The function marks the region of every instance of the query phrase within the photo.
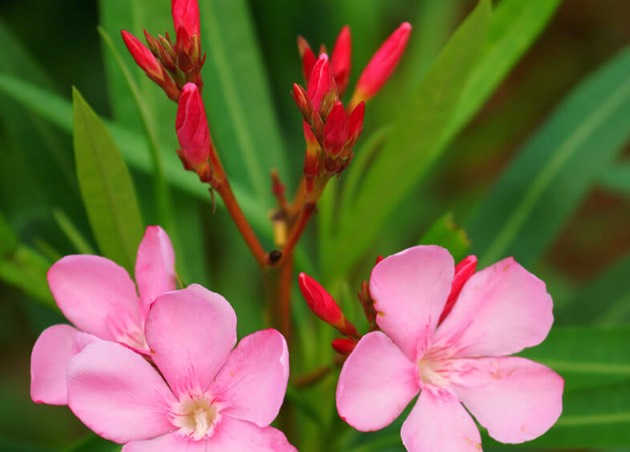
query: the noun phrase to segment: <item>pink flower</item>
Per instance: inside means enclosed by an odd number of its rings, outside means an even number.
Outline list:
[[[148,226],[138,250],[135,271],[139,297],[136,292],[136,287],[125,269],[104,257],[89,255],[73,255],[62,258],[51,267],[48,273],[49,286],[60,309],[67,319],[76,326],[56,325],[45,330],[35,343],[31,358],[31,397],[35,402],[57,405],[67,404],[66,373],[70,359],[86,345],[100,339],[117,342],[144,354],[150,353],[144,337],[145,320],[151,304],[159,294],[176,289],[176,277],[174,269],[174,255],[171,243],[165,231],[156,226]]]
[[[337,405],[340,416],[356,429],[363,431],[378,430],[390,424],[419,392],[418,399],[402,427],[401,436],[407,450],[423,452],[444,451],[479,451],[480,435],[469,411],[495,440],[507,443],[524,442],[542,435],[556,422],[562,410],[563,379],[547,367],[523,358],[506,356],[538,344],[547,336],[553,322],[552,301],[543,282],[527,271],[511,258],[505,259],[471,276],[464,285],[451,311],[441,324],[439,320],[451,290],[454,277],[454,263],[448,251],[436,246],[416,246],[389,257],[376,265],[371,274],[370,289],[378,313],[376,322],[382,331],[368,333],[359,342],[342,369],[337,389]]]
[[[146,321],[146,338],[155,367],[140,355],[118,344],[102,341],[90,344],[72,359],[68,373],[68,395],[70,408],[86,425],[105,438],[125,445],[124,452],[167,451],[203,452],[209,450],[236,451],[295,451],[281,432],[269,426],[278,413],[285,394],[289,371],[287,346],[281,334],[271,329],[256,332],[242,339],[236,348],[236,317],[232,308],[224,298],[197,285],[192,285],[187,288],[162,295],[152,305]]]

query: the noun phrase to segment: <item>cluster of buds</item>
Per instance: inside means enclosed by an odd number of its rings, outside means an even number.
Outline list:
[[[365,103],[377,93],[394,71],[405,49],[411,30],[410,23],[403,23],[383,44],[374,55],[362,73],[347,108],[342,101],[349,80],[351,64],[351,36],[349,27],[344,27],[339,34],[330,57],[323,45],[317,58],[303,37],[298,37],[298,47],[302,60],[302,67],[307,85],[306,89],[298,84],[293,85],[293,97],[303,117],[303,124],[306,147],[304,170],[307,193],[313,201],[317,199],[330,176],[341,174],[353,158],[353,147],[362,131],[365,108]]]
[[[200,25],[198,4],[196,0],[172,0],[171,8],[176,36],[175,42],[172,41],[168,33],[155,37],[144,31],[145,37],[148,47],[141,43],[139,39],[123,29],[121,33],[126,46],[136,62],[144,71],[149,78],[161,87],[169,98],[177,102],[186,83],[192,82],[201,89],[202,81],[200,72],[205,60],[205,53],[201,52],[200,35]]]
[[[301,273],[298,279],[300,290],[310,309],[317,317],[337,330],[345,337],[334,339],[331,343],[332,348],[345,358],[350,354],[362,336],[351,322],[347,319],[334,299],[318,282],[308,275]],[[451,311],[457,300],[464,285],[476,271],[477,263],[477,257],[472,255],[465,258],[456,265],[451,290],[437,324],[441,324]],[[368,324],[368,331],[375,331],[379,329],[376,321],[377,311],[375,305],[375,301],[370,293],[368,281],[362,281],[360,290],[357,294]],[[383,259],[380,255],[376,261],[376,266]]]

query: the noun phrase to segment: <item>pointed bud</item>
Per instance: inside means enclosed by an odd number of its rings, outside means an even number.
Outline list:
[[[339,338],[332,340],[331,345],[334,350],[343,356],[347,356],[353,351],[357,344],[357,340],[350,338]]]
[[[295,102],[298,108],[306,121],[310,121],[312,117],[313,113],[313,108],[309,99],[307,93],[304,88],[297,84],[293,85],[292,95]]]
[[[302,60],[302,67],[304,79],[308,84],[312,71],[317,59],[310,47],[308,43],[302,36],[298,36],[298,49],[300,56]]]
[[[351,68],[351,35],[349,26],[344,26],[340,32],[335,43],[331,56],[331,69],[340,97],[342,97],[348,84]]]
[[[313,192],[315,178],[319,175],[320,169],[319,155],[320,149],[319,144],[309,125],[306,121],[303,121],[303,131],[306,143],[306,150],[304,160],[303,172],[306,182],[306,192],[309,193]]]
[[[324,150],[328,156],[334,159],[345,146],[347,134],[347,121],[348,121],[343,104],[339,101],[337,101],[331,110],[326,120],[324,131]]]
[[[176,132],[181,148],[181,153],[184,164],[188,164],[193,169],[206,162],[209,156],[211,147],[210,134],[203,102],[197,86],[193,83],[187,83],[183,88],[181,96],[179,100],[176,121]]]
[[[135,61],[153,81],[162,80],[164,75],[164,71],[160,63],[151,51],[134,36],[125,30],[122,30],[121,33],[124,43]]]
[[[200,34],[200,23],[198,1],[196,0],[172,0],[171,4],[171,8],[175,32],[178,33],[180,28],[184,29],[190,37]]]
[[[319,318],[337,329],[343,334],[349,336],[357,336],[356,328],[346,319],[338,305],[332,297],[319,283],[309,276],[304,273],[300,273],[298,277],[298,281],[300,289],[309,307],[315,314]]]
[[[361,134],[363,129],[363,125],[365,110],[365,102],[362,101],[353,109],[349,116],[348,121],[348,131],[347,133],[349,145],[353,145],[357,140]]]
[[[473,255],[470,255],[458,263],[455,268],[455,273],[451,290],[444,308],[439,319],[439,324],[446,318],[453,308],[464,285],[469,278],[475,273],[477,264],[477,257]]]
[[[315,112],[320,112],[324,100],[329,93],[335,90],[334,83],[330,69],[328,57],[326,54],[321,54],[314,66],[310,76],[307,88],[307,94]]]
[[[356,89],[351,102],[352,106],[356,105],[361,101],[367,101],[377,93],[392,74],[396,67],[406,47],[411,31],[411,25],[406,21],[396,30],[389,37],[376,52],[363,71],[357,83]]]

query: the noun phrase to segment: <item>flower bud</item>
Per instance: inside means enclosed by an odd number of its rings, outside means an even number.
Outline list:
[[[324,131],[324,150],[328,156],[334,159],[345,146],[347,134],[347,117],[343,105],[340,101],[337,101],[331,110],[326,120]]]
[[[373,56],[363,71],[357,83],[356,89],[350,104],[352,106],[356,105],[361,101],[368,101],[377,93],[392,74],[396,67],[406,47],[411,31],[411,25],[406,21],[396,30],[390,35]]]
[[[192,168],[195,168],[206,161],[209,156],[211,143],[210,138],[210,134],[203,102],[197,86],[193,83],[187,83],[183,88],[179,101],[176,119],[176,131],[179,143],[181,147],[181,155],[184,162]]]
[[[304,80],[308,83],[311,74],[314,66],[317,60],[307,41],[300,35],[297,40],[299,53],[302,60],[302,67],[304,78]]]
[[[307,93],[304,88],[297,84],[293,85],[292,95],[295,102],[298,108],[306,121],[311,121],[313,114],[313,108],[309,99]]]
[[[346,319],[338,305],[332,297],[319,283],[309,276],[304,273],[300,273],[298,277],[298,281],[300,289],[309,307],[317,317],[339,330],[343,334],[349,336],[357,336],[356,328]]]
[[[334,83],[330,69],[328,57],[326,54],[321,54],[314,66],[310,76],[307,88],[307,94],[315,112],[320,112],[323,102],[329,93],[334,92],[335,88]]]
[[[352,338],[339,338],[332,340],[331,345],[333,349],[337,352],[342,355],[347,356],[353,351],[357,344],[356,340]]]
[[[122,30],[121,33],[124,43],[135,61],[150,78],[157,82],[163,79],[164,75],[164,71],[160,63],[151,51],[134,36],[125,30]]]
[[[351,35],[349,26],[344,26],[341,30],[334,45],[331,57],[331,69],[340,97],[343,96],[349,80],[351,68]]]
[[[185,30],[188,36],[192,37],[200,34],[200,20],[198,4],[198,0],[172,0],[171,4],[171,8],[175,32],[179,34],[180,28]]]
[[[438,322],[439,324],[446,318],[453,308],[464,285],[469,278],[475,273],[477,264],[477,256],[471,255],[465,258],[456,265],[454,278],[452,284],[452,288]]]
[[[348,124],[347,139],[349,145],[353,145],[357,140],[362,132],[363,128],[363,124],[365,111],[365,102],[361,101],[352,111],[349,116],[348,120]]]

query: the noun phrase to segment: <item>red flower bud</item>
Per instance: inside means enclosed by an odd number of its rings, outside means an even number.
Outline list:
[[[307,94],[315,112],[320,112],[324,100],[330,92],[335,90],[334,81],[330,70],[328,56],[325,54],[321,54],[314,66],[310,76],[307,88]]]
[[[305,81],[308,83],[311,74],[314,66],[317,60],[307,41],[301,36],[298,36],[297,43],[298,41],[298,49],[300,56],[302,60],[302,68]]]
[[[317,317],[339,330],[343,335],[356,336],[357,334],[356,328],[346,319],[338,305],[332,297],[319,283],[309,276],[304,273],[299,273],[298,280],[300,289],[309,307]]]
[[[181,148],[181,155],[184,163],[193,168],[205,162],[209,156],[211,143],[210,140],[210,134],[203,102],[197,86],[193,83],[187,83],[183,88],[179,101],[176,119],[176,129],[177,135]]]
[[[196,0],[172,0],[171,5],[172,14],[175,32],[179,35],[179,29],[183,28],[190,37],[200,34],[200,23],[198,1]]]
[[[349,116],[348,121],[348,127],[347,138],[350,145],[354,144],[359,137],[362,132],[363,128],[363,124],[365,111],[365,102],[361,101],[352,111]]]
[[[305,120],[309,121],[313,114],[313,108],[309,99],[307,93],[304,88],[297,84],[293,85],[292,95],[295,102],[298,108],[302,114]]]
[[[404,51],[410,35],[412,26],[407,21],[390,35],[373,56],[363,71],[358,81],[351,105],[356,105],[361,101],[367,101],[377,93],[392,74],[396,67]]]
[[[324,149],[328,156],[334,159],[345,146],[347,134],[347,116],[343,104],[338,100],[334,105],[327,118],[324,129]]]
[[[351,68],[351,49],[352,49],[350,28],[348,26],[344,26],[340,32],[335,43],[331,56],[331,69],[340,97],[343,96],[349,80]]]
[[[122,30],[121,33],[124,43],[135,61],[151,79],[159,83],[159,81],[163,79],[165,74],[161,64],[153,54],[150,49],[143,44],[134,36],[125,30]]]
[[[464,285],[469,278],[475,273],[477,264],[477,256],[471,255],[465,258],[456,265],[454,278],[452,284],[452,288],[438,322],[439,324],[446,318],[453,308]]]
[[[346,356],[350,354],[357,345],[357,340],[350,338],[336,338],[331,343],[332,348],[340,354]]]

